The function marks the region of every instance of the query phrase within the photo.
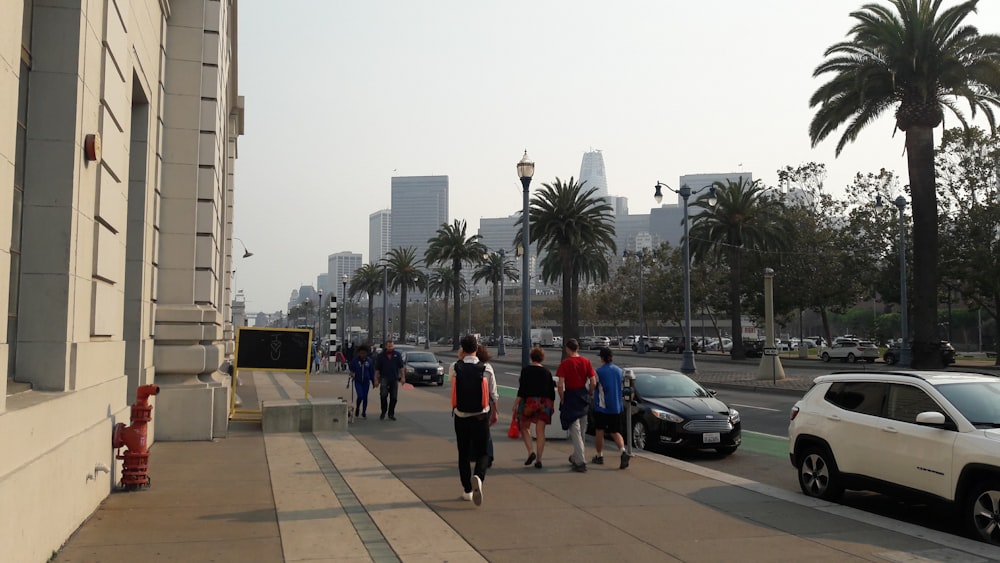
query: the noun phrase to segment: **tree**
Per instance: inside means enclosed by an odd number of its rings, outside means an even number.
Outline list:
[[[365,264],[354,273],[349,286],[349,296],[355,297],[363,293],[367,295],[368,299],[368,343],[371,344],[374,333],[374,295],[383,290],[383,274],[382,269],[373,264]]]
[[[426,285],[426,280],[420,268],[422,263],[416,256],[416,249],[412,247],[401,247],[392,249],[387,253],[385,266],[387,267],[389,290],[398,291],[400,295],[399,339],[401,343],[406,343],[407,314],[407,294],[410,289],[424,289]]]
[[[557,177],[553,184],[544,184],[532,199],[529,214],[531,243],[536,244],[536,248],[547,253],[541,264],[542,280],[547,284],[562,279],[562,333],[565,340],[578,337],[578,300],[580,279],[605,281],[608,277],[608,256],[616,253],[612,207],[603,199],[595,196],[597,188],[584,189],[584,183],[576,183],[572,177],[565,184]]]
[[[914,332],[912,366],[916,368],[939,368],[943,366],[936,346],[938,225],[933,130],[942,122],[945,108],[951,110],[966,128],[967,122],[951,98],[964,98],[970,105],[972,116],[981,111],[995,131],[994,107],[1000,107],[1000,35],[979,35],[976,28],[962,23],[974,11],[979,0],[969,0],[941,12],[941,0],[889,0],[895,10],[869,3],[850,15],[858,21],[850,30],[851,39],[830,46],[825,53],[827,60],[815,69],[814,76],[832,73],[833,77],[816,91],[810,99],[810,107],[819,106],[810,126],[811,143],[815,146],[845,123],[850,121],[836,147],[836,155],[867,126],[888,109],[895,106],[896,127],[904,132],[912,203],[914,260],[913,315]]]
[[[442,224],[436,232],[436,236],[428,240],[430,246],[425,253],[425,262],[429,264],[450,262],[454,277],[452,281],[452,296],[454,301],[452,346],[452,350],[457,350],[459,345],[460,307],[461,288],[460,283],[463,263],[476,264],[480,262],[486,249],[479,240],[479,235],[467,235],[467,226],[466,221],[456,219],[451,225]]]
[[[453,291],[455,276],[454,272],[450,266],[438,266],[432,269],[428,277],[428,298],[438,297],[442,298],[444,311],[444,328],[443,333],[448,334],[448,301]],[[460,291],[464,289],[464,279],[459,276]]]
[[[499,287],[502,279],[518,282],[519,277],[515,264],[507,258],[506,254],[494,253],[489,253],[473,274],[472,282],[486,281],[492,284],[493,302],[493,317],[492,321],[493,335],[503,338],[502,328],[499,317],[499,300],[503,298]]]
[[[984,313],[996,322],[1000,313],[1000,211],[998,187],[1000,180],[1000,135],[989,137],[980,129],[965,131],[954,129],[945,132],[937,161],[939,175],[947,179],[942,206],[942,232],[946,233],[941,247],[942,279],[944,287],[957,288],[970,310]],[[997,350],[1000,343],[995,340],[992,349]],[[1000,355],[995,363],[1000,366]]]
[[[729,301],[733,347],[730,356],[735,359],[746,358],[742,342],[742,300],[741,281],[743,273],[741,266],[744,251],[782,250],[788,248],[791,235],[782,212],[783,207],[780,198],[768,196],[759,181],[740,178],[736,181],[714,182],[716,203],[712,205],[706,192],[689,205],[704,210],[693,217],[690,229],[691,260],[725,262],[730,270]]]

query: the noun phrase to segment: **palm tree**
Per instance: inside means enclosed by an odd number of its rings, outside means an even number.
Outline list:
[[[709,194],[703,194],[690,205],[704,210],[694,215],[690,229],[690,252],[693,260],[702,261],[712,260],[726,262],[730,272],[729,300],[730,304],[732,349],[731,354],[732,359],[744,359],[745,354],[742,342],[742,299],[741,282],[743,274],[741,266],[742,256],[745,251],[786,250],[790,239],[783,214],[781,200],[776,197],[768,197],[759,181],[740,178],[736,181],[718,181],[713,184],[717,201],[714,207],[709,200]]]
[[[557,177],[553,184],[544,184],[532,199],[529,212],[531,243],[536,243],[538,251],[545,250],[550,256],[542,261],[542,280],[548,283],[560,278],[562,283],[562,331],[565,339],[578,337],[578,300],[580,280],[607,279],[608,256],[616,253],[612,207],[603,199],[595,196],[597,188],[584,188],[585,182],[577,182],[571,177],[566,184]]]
[[[969,127],[952,98],[963,98],[969,103],[973,117],[979,109],[986,117],[992,130],[996,130],[993,109],[1000,106],[1000,35],[979,35],[976,28],[962,23],[975,10],[978,0],[969,0],[940,12],[941,0],[889,0],[896,12],[884,6],[869,3],[850,15],[858,21],[850,30],[852,37],[827,49],[825,62],[815,69],[814,77],[833,72],[833,78],[819,88],[810,99],[810,106],[819,106],[810,126],[810,137],[814,147],[846,122],[850,122],[837,144],[836,155],[879,115],[895,106],[896,127],[904,132],[913,212],[914,283],[912,305],[914,325],[912,366],[919,368],[941,367],[940,355],[936,349],[937,311],[936,296],[938,241],[933,129],[943,121],[944,107],[953,112],[964,126]]]
[[[383,275],[382,269],[374,264],[365,264],[354,273],[349,286],[349,296],[355,297],[363,293],[367,295],[368,299],[368,337],[367,342],[371,344],[374,333],[373,327],[374,317],[374,297],[378,292],[382,291]]]
[[[461,289],[460,284],[462,263],[475,264],[480,262],[486,249],[479,241],[480,235],[466,235],[467,225],[465,221],[456,219],[451,225],[444,224],[436,231],[436,236],[428,240],[430,246],[425,253],[425,260],[427,264],[450,262],[454,277],[452,281],[452,296],[454,300],[452,350],[457,350],[459,342],[460,304]]]
[[[456,277],[454,272],[450,266],[438,266],[433,268],[428,278],[428,297],[441,297],[444,304],[444,322],[445,328],[444,333],[448,334],[448,300],[452,294]],[[460,292],[464,290],[464,278],[458,276]]]
[[[399,341],[405,344],[407,323],[406,315],[407,309],[407,292],[412,289],[422,289],[426,287],[426,281],[420,268],[422,263],[416,256],[416,249],[412,247],[402,247],[392,249],[386,254],[385,264],[387,268],[389,289],[400,293],[400,308]]]
[[[513,262],[507,258],[506,254],[490,253],[486,257],[484,262],[474,271],[472,279],[473,283],[485,280],[493,285],[493,334],[503,338],[502,329],[499,317],[499,301],[502,297],[499,286],[502,278],[517,282],[519,278],[517,270]]]

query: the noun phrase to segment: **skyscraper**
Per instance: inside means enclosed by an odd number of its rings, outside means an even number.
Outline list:
[[[411,247],[415,248],[417,258],[422,259],[429,245],[428,240],[434,237],[439,227],[448,221],[448,176],[416,176],[414,177],[392,177],[391,182],[391,207],[392,211],[391,232],[391,248]]]
[[[343,276],[347,274],[348,282],[347,289],[349,293],[351,279],[354,277],[355,273],[362,265],[362,254],[344,251],[328,255],[328,269],[327,276],[330,284],[328,296],[331,294],[336,295],[341,308],[347,297],[344,293]]]
[[[390,209],[382,209],[369,215],[369,248],[368,263],[374,264],[384,257],[391,247],[391,213]]]
[[[608,190],[608,186],[603,156],[600,150],[594,150],[583,154],[579,178],[580,182],[586,182],[584,189],[597,188],[595,196],[607,198],[609,194]]]

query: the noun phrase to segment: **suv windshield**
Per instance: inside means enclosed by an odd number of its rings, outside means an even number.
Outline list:
[[[636,373],[635,389],[641,397],[652,398],[693,397],[710,397],[708,393],[694,381],[683,375],[677,374],[648,374]]]
[[[970,423],[977,426],[1000,427],[1000,381],[995,382],[977,382],[942,384],[937,386],[938,391],[952,403]]]
[[[406,355],[406,362],[427,362],[432,363],[436,362],[435,356],[431,353],[427,352],[411,352]]]

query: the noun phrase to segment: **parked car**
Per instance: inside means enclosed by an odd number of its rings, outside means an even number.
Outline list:
[[[553,347],[560,348],[564,347],[563,346],[563,338],[560,336],[553,336],[552,340],[553,342]]]
[[[997,525],[997,504],[1000,493],[1000,378],[981,374],[937,371],[893,371],[832,374],[817,377],[813,386],[792,408],[789,428],[790,462],[796,469],[801,490],[806,495],[832,501],[839,500],[845,489],[876,491],[893,495],[942,500],[952,504],[967,531],[975,538],[1000,546],[1000,529]]]
[[[733,341],[729,338],[723,337],[720,344],[719,339],[710,339],[707,343],[705,347],[706,350],[717,351],[721,351],[728,352],[732,350],[733,345]]]
[[[901,350],[901,344],[897,341],[893,341],[883,354],[883,361],[889,365],[894,365],[899,361]],[[940,346],[941,357],[944,366],[948,366],[954,363],[956,354],[953,346],[948,341],[941,341]]]
[[[746,340],[743,342],[746,358],[760,358],[763,356],[766,340]]]
[[[686,341],[685,337],[676,338],[674,337],[666,337],[670,339],[665,342],[662,351],[665,353],[684,353],[686,346]],[[692,350],[694,353],[698,353],[701,347],[695,338]]]
[[[847,362],[854,363],[859,361],[871,363],[874,363],[879,356],[878,348],[871,341],[866,341],[843,339],[838,338],[831,347],[824,349],[821,354],[821,358],[824,362],[828,362],[834,359],[838,359],[842,362]]]
[[[733,454],[741,444],[741,426],[740,413],[715,397],[715,392],[705,389],[685,375],[677,371],[656,368],[638,367],[625,370],[627,376],[631,373],[634,377],[634,404],[632,408],[632,442],[634,447],[651,450],[659,446],[693,449],[712,449],[724,455]]]
[[[606,336],[591,336],[581,338],[581,347],[589,350],[598,349],[604,347],[609,347],[611,344],[610,338]]]
[[[426,384],[435,383],[439,386],[443,385],[444,377],[444,368],[442,364],[431,351],[411,349],[400,350],[403,356],[404,363],[405,383],[424,383]],[[402,348],[402,346],[395,346],[396,350]]]
[[[630,346],[631,346],[632,351],[638,351],[641,344],[644,349],[647,352],[651,350],[651,337],[647,336],[643,336],[639,335],[634,337],[632,342]]]

